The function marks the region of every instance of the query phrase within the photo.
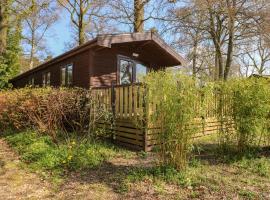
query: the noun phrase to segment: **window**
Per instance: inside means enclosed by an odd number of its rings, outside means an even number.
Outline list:
[[[28,85],[30,86],[34,86],[35,79],[33,78],[35,77],[31,77],[28,81]]]
[[[140,63],[136,63],[136,82],[141,82],[143,78],[147,73],[147,67]]]
[[[61,85],[64,86],[66,85],[66,67],[62,67],[61,70]]]
[[[43,87],[50,86],[51,82],[50,80],[51,76],[51,73],[50,72],[46,72],[42,74],[42,83]]]
[[[73,66],[72,65],[68,65],[66,69],[67,73],[66,71],[67,75],[66,77],[67,77],[66,85],[71,85],[72,84],[73,74]]]
[[[64,86],[70,86],[72,84],[73,80],[73,65],[71,64],[68,65],[61,68],[61,85]]]
[[[120,70],[119,68],[120,74],[120,81],[119,79],[120,84],[131,84],[133,79],[133,63],[130,61],[125,60],[121,59],[120,62]]]
[[[147,72],[147,67],[144,65],[136,61],[126,57],[120,56],[119,57],[119,63],[118,61],[119,66],[118,68],[119,84],[131,84],[135,82],[140,82]]]

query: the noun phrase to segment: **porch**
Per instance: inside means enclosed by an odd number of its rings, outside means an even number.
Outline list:
[[[119,85],[108,87],[93,88],[92,91],[93,96],[98,107],[102,107],[113,114],[113,121],[109,122],[104,120],[99,120],[96,126],[100,128],[104,128],[108,131],[112,133],[114,142],[123,146],[136,150],[151,151],[157,144],[157,135],[160,133],[161,129],[157,123],[150,122],[151,114],[156,111],[156,106],[155,102],[150,102],[146,98],[146,88],[141,84],[134,84],[130,85]],[[203,117],[198,115],[196,118],[197,134],[193,137],[201,137],[210,134],[215,133],[220,130],[221,126],[226,125],[229,131],[233,131],[233,123],[231,119],[221,123],[217,115],[218,103],[218,98],[214,95],[207,98],[204,103],[207,107],[207,111]],[[229,108],[224,104],[222,109],[226,112]],[[199,110],[200,105],[193,105]]]

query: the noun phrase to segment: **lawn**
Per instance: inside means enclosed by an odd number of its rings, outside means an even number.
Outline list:
[[[242,199],[270,199],[270,150],[266,148],[260,151],[255,149],[246,154],[241,156],[237,156],[233,154],[224,154],[218,150],[216,140],[214,135],[201,138],[196,140],[188,166],[185,172],[178,172],[171,167],[167,166],[158,166],[155,153],[133,152],[119,148],[109,143],[73,137],[58,140],[57,144],[48,137],[39,135],[32,131],[28,131],[4,136],[2,140],[9,145],[10,148],[19,155],[20,164],[15,166],[20,170],[24,170],[21,174],[35,174],[36,179],[40,178],[46,182],[39,183],[41,186],[47,188],[46,193],[50,199],[74,199],[78,198],[83,199],[231,199],[235,198]],[[11,165],[12,160],[6,161],[13,156],[9,156],[10,152],[4,151],[0,154],[1,159],[7,163],[6,168],[13,166],[12,171],[14,171],[14,165]],[[7,178],[6,182],[14,181],[14,178]],[[23,177],[20,184],[24,184]],[[0,176],[3,182],[3,177],[0,172]]]

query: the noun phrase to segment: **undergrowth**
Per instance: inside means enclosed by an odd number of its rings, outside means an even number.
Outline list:
[[[87,139],[81,139],[74,136],[67,140],[60,139],[55,144],[49,135],[41,135],[34,131],[29,130],[13,134],[9,134],[5,136],[6,140],[11,147],[17,151],[23,161],[28,164],[29,168],[37,172],[41,172],[44,176],[51,175],[51,177],[59,178],[67,173],[71,171],[80,171],[89,169],[97,167],[107,160],[111,158],[119,153],[120,149],[115,147],[110,144],[104,142]]]

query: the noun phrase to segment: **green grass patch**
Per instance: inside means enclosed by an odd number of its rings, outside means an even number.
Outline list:
[[[151,180],[151,182],[153,182],[156,187],[160,188],[159,186],[167,183],[172,184],[178,184],[176,185],[187,187],[192,185],[193,184],[188,172],[187,171],[183,172],[178,172],[175,168],[168,166],[157,166],[155,167],[151,167],[147,168],[141,167],[134,168],[131,170],[129,172],[122,184],[120,189],[124,192],[125,192],[129,190],[129,186],[133,183],[142,181],[147,180]]]
[[[254,192],[246,190],[240,190],[238,194],[240,194],[238,195],[244,198],[244,199],[251,200],[256,198],[256,194]]]
[[[52,141],[51,137],[45,135],[41,135],[33,131],[25,131],[15,134],[11,134],[5,137],[5,138],[9,145],[17,151],[20,155],[22,160],[27,163],[30,168],[35,171],[40,172],[45,175],[47,174],[44,172],[50,172],[50,175],[60,176],[66,173],[64,172],[73,171],[85,170],[97,167],[107,160],[117,155],[120,151],[124,151],[108,143],[97,141],[84,139],[80,139],[75,137],[70,138],[67,140],[61,140],[56,143]]]
[[[241,160],[235,163],[236,166],[246,170],[251,171],[251,172],[263,177],[270,177],[270,161],[268,158],[262,157],[260,158],[244,158]]]

